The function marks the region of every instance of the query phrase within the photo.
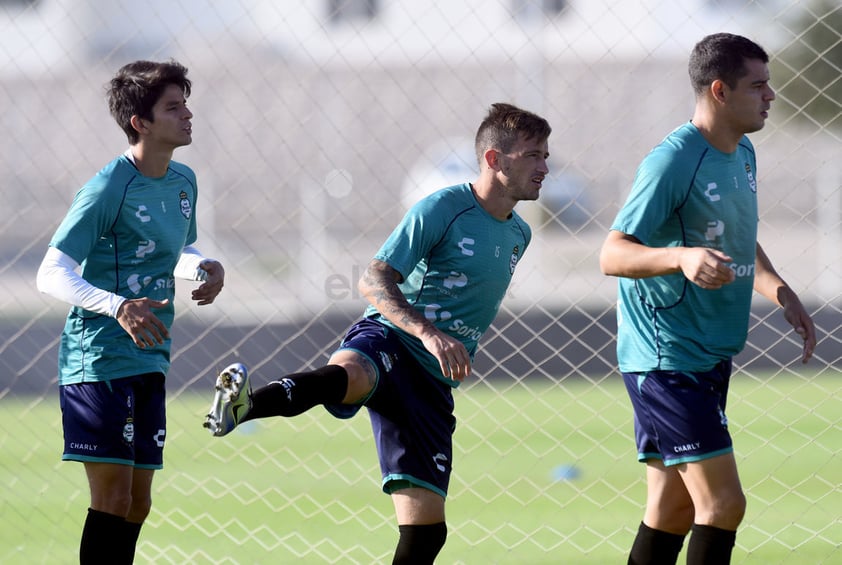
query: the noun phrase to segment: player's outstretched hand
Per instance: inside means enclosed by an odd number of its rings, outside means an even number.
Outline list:
[[[132,338],[135,344],[140,348],[152,347],[163,343],[169,336],[166,326],[152,311],[152,309],[167,307],[168,300],[159,301],[145,298],[129,299],[122,303],[117,313],[116,319],[121,326]]]
[[[779,296],[779,299],[783,305],[785,319],[791,324],[795,331],[803,339],[802,363],[807,363],[812,356],[816,345],[816,333],[814,323],[809,315],[806,311],[796,294],[787,287]]]
[[[204,260],[199,266],[206,274],[204,282],[198,287],[192,291],[192,299],[197,301],[198,305],[212,304],[221,291],[224,285],[224,280],[225,272],[221,263],[215,260]]]

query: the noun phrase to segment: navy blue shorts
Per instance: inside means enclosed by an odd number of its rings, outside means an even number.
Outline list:
[[[363,319],[349,329],[340,346],[340,350],[352,350],[368,359],[377,370],[377,381],[372,393],[362,404],[368,409],[381,468],[383,490],[388,494],[408,487],[421,487],[446,497],[451,472],[452,454],[452,436],[457,422],[453,414],[454,405],[451,387],[426,371],[405,348],[396,333],[389,328],[373,320]],[[351,417],[361,406],[333,405],[326,408],[337,417]]]
[[[730,359],[717,364],[712,370],[703,372],[654,371],[646,373],[623,373],[623,378],[634,409],[634,427],[639,460],[660,459],[667,466],[697,461],[733,452],[732,440],[727,428],[725,408],[732,366]]]
[[[152,373],[102,382],[89,382],[60,386],[60,401],[64,433],[64,447],[63,460],[123,464],[142,469],[161,469],[163,465],[163,450],[166,432],[165,393],[165,376],[160,373]]]

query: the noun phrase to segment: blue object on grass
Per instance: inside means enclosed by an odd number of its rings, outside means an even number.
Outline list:
[[[555,481],[566,481],[578,479],[581,474],[580,470],[575,464],[568,464],[555,467],[552,474]]]

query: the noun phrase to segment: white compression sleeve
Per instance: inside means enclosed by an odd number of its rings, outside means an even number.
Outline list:
[[[184,247],[175,267],[174,272],[174,276],[178,278],[194,281],[202,281],[206,280],[207,274],[200,266],[202,262],[206,260],[199,250],[193,246],[189,245]]]
[[[38,270],[36,278],[36,285],[39,291],[70,304],[107,316],[116,317],[119,308],[126,299],[114,293],[93,286],[80,276],[75,270],[80,266],[74,259],[54,247],[49,247]]]

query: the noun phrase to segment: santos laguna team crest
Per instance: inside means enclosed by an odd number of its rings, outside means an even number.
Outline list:
[[[513,249],[512,254],[510,260],[510,274],[513,274],[515,270],[519,257],[519,247],[516,245]]]
[[[745,167],[747,178],[749,184],[750,190],[755,194],[757,190],[757,186],[756,181],[752,173],[751,167],[749,163],[745,163]]]
[[[190,219],[192,212],[192,206],[190,200],[188,199],[188,195],[185,191],[181,191],[179,195],[180,202],[179,203],[181,212],[186,219]]]

